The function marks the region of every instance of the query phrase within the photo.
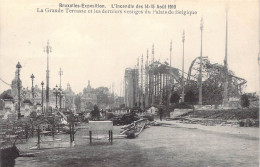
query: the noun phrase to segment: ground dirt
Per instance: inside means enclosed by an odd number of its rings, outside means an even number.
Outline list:
[[[235,135],[216,133],[201,130],[176,127],[165,127],[159,126],[145,129],[136,139],[114,139],[112,146],[107,140],[94,140],[92,145],[90,145],[88,139],[84,136],[87,136],[88,132],[84,127],[77,132],[75,138],[75,146],[73,147],[43,149],[39,150],[29,150],[29,148],[35,145],[36,139],[30,139],[31,141],[24,144],[18,145],[22,153],[34,153],[36,157],[20,157],[16,159],[16,166],[45,167],[56,167],[60,166],[65,167],[69,166],[88,167],[112,167],[110,166],[117,167],[172,167],[190,167],[210,167],[223,166],[236,167],[240,166],[249,167],[259,167],[259,140],[252,138],[242,138]],[[62,139],[62,141],[69,141],[69,135],[58,135],[54,137],[57,138]],[[116,126],[114,129],[114,134],[119,134],[120,128]],[[48,140],[48,136],[41,140]],[[65,146],[66,144],[60,146]]]

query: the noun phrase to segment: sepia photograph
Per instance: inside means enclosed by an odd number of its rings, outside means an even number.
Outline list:
[[[260,33],[260,0],[92,0],[0,0],[0,167],[182,167],[259,167],[259,141]]]

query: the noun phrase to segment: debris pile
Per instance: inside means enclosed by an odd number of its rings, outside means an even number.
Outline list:
[[[126,138],[135,138],[141,133],[144,128],[148,127],[149,121],[146,119],[142,119],[135,121],[132,123],[126,126],[122,127],[123,131],[119,134],[122,135],[126,135]]]
[[[113,121],[113,125],[127,125],[133,123],[133,122],[138,120],[140,119],[137,114],[133,113],[128,113],[126,114],[117,116],[111,119]]]
[[[217,125],[226,126],[231,126],[252,127],[259,127],[259,112],[258,108],[251,108],[247,109],[239,109],[219,110],[198,111],[193,111],[185,115],[180,116],[173,119],[174,120],[178,120],[183,123],[192,124],[199,124],[207,126],[213,126]]]

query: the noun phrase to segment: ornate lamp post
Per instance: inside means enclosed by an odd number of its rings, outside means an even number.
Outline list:
[[[21,99],[20,94],[20,87],[21,89],[20,82],[20,68],[22,68],[21,64],[20,63],[19,61],[16,66],[16,67],[18,71],[18,79],[17,83],[18,93],[18,119],[22,118],[21,117],[20,108],[20,103]]]
[[[60,102],[59,100],[60,104],[60,113],[62,110],[62,90],[63,89],[59,88],[59,92]]]
[[[31,75],[32,83],[32,100],[34,106],[34,89],[33,82],[34,78],[35,78],[33,74]]]
[[[43,112],[43,90],[44,82],[43,81],[41,82],[42,88],[42,104],[41,102],[42,114]]]
[[[55,90],[56,101],[56,105],[55,109],[58,109],[57,102],[58,90],[58,86],[56,84],[56,87],[52,90]]]

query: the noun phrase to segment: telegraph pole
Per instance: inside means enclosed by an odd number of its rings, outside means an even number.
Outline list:
[[[47,45],[44,50],[45,53],[46,51],[47,55],[47,63],[46,78],[46,112],[50,111],[49,110],[49,53],[52,52],[52,49],[50,45],[49,46],[49,41],[47,41]]]
[[[201,29],[201,45],[200,58],[200,62],[199,77],[199,85],[200,83],[199,88],[199,105],[202,106],[202,39],[203,25],[203,18],[201,18],[200,31]]]
[[[185,36],[185,32],[183,29],[182,43],[183,41],[183,51],[182,66],[182,102],[184,102],[184,48]]]
[[[226,107],[228,103],[228,61],[227,63],[228,56],[227,58],[228,54],[228,47],[227,49],[228,41],[228,10],[226,7],[226,37],[225,52],[224,66],[225,70],[225,79],[224,90],[224,94],[223,103],[224,107]]]

